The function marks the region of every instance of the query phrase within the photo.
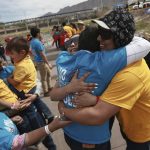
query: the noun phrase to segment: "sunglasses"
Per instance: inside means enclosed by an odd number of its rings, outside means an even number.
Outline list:
[[[110,30],[99,28],[99,34],[103,40],[107,40],[111,39],[113,35],[112,34],[111,30]]]
[[[74,44],[78,43],[79,39],[79,36],[74,36],[76,37],[73,37],[67,41],[65,43],[65,47],[68,48],[73,44],[71,43],[76,43]]]

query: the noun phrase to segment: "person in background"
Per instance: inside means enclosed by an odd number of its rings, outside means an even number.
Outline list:
[[[76,35],[78,30],[77,25],[74,23],[70,23],[71,28],[72,26],[73,31],[73,35]]]
[[[85,25],[83,21],[79,20],[77,23],[78,27],[78,32],[76,33],[80,34],[85,28]]]
[[[65,48],[65,40],[67,37],[67,33],[62,27],[61,29],[59,39],[60,50],[63,51],[67,50]]]
[[[59,49],[60,47],[60,34],[59,27],[58,26],[54,26],[53,31],[53,36],[52,34],[53,40],[52,47],[54,44],[55,43],[56,48]]]
[[[32,39],[32,37],[30,33],[28,33],[26,37],[27,40],[30,44],[30,42]]]
[[[5,53],[5,49],[3,45],[1,43],[0,46],[0,58],[2,58],[7,64],[7,61]]]
[[[62,25],[62,26],[64,30],[64,32],[65,30],[67,34],[67,38],[71,38],[73,36],[74,32],[72,28],[71,26],[70,28],[70,26],[65,23],[67,22],[63,22]]]
[[[49,92],[52,88],[51,83],[51,73],[52,65],[49,63],[45,54],[45,50],[44,46],[39,39],[40,37],[40,29],[36,28],[31,28],[30,32],[33,38],[32,39],[30,43],[31,50],[34,58],[34,62],[35,62],[38,69],[40,73],[41,81],[43,89],[44,95],[45,97],[49,96]]]

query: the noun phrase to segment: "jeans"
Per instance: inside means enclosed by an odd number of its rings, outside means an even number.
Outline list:
[[[49,119],[53,117],[53,115],[49,108],[47,106],[40,98],[39,96],[33,103],[36,107],[39,113],[43,115],[44,115],[45,119]]]
[[[84,148],[82,147],[82,143],[79,142],[71,138],[65,134],[64,133],[65,140],[68,145],[69,146],[71,150],[111,150],[111,148],[110,141],[100,144],[95,144],[95,148]]]
[[[149,141],[142,143],[138,143],[134,142],[127,138],[127,135],[126,137],[125,132],[124,134],[122,130],[121,129],[121,133],[126,142],[127,146],[126,150],[150,150],[150,141]]]

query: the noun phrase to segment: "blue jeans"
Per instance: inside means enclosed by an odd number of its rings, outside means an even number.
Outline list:
[[[111,148],[110,141],[100,144],[95,144],[95,148],[83,148],[82,143],[79,142],[69,137],[68,135],[64,134],[65,140],[68,145],[69,146],[71,150],[111,150]]]
[[[53,117],[53,115],[49,108],[47,106],[40,98],[39,96],[33,103],[36,107],[38,112],[43,115],[44,115],[45,120],[46,119],[49,119]]]

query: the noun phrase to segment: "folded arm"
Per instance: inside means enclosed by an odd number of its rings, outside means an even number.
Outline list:
[[[69,109],[65,107],[62,103],[60,104],[59,105],[59,109],[61,112],[61,113],[63,112],[66,117],[75,122],[77,122],[81,124],[90,125],[100,125],[104,123],[106,121],[112,116],[116,114],[120,109],[120,107],[114,105],[101,101],[99,101],[96,105],[92,107],[88,107],[76,109]]]

